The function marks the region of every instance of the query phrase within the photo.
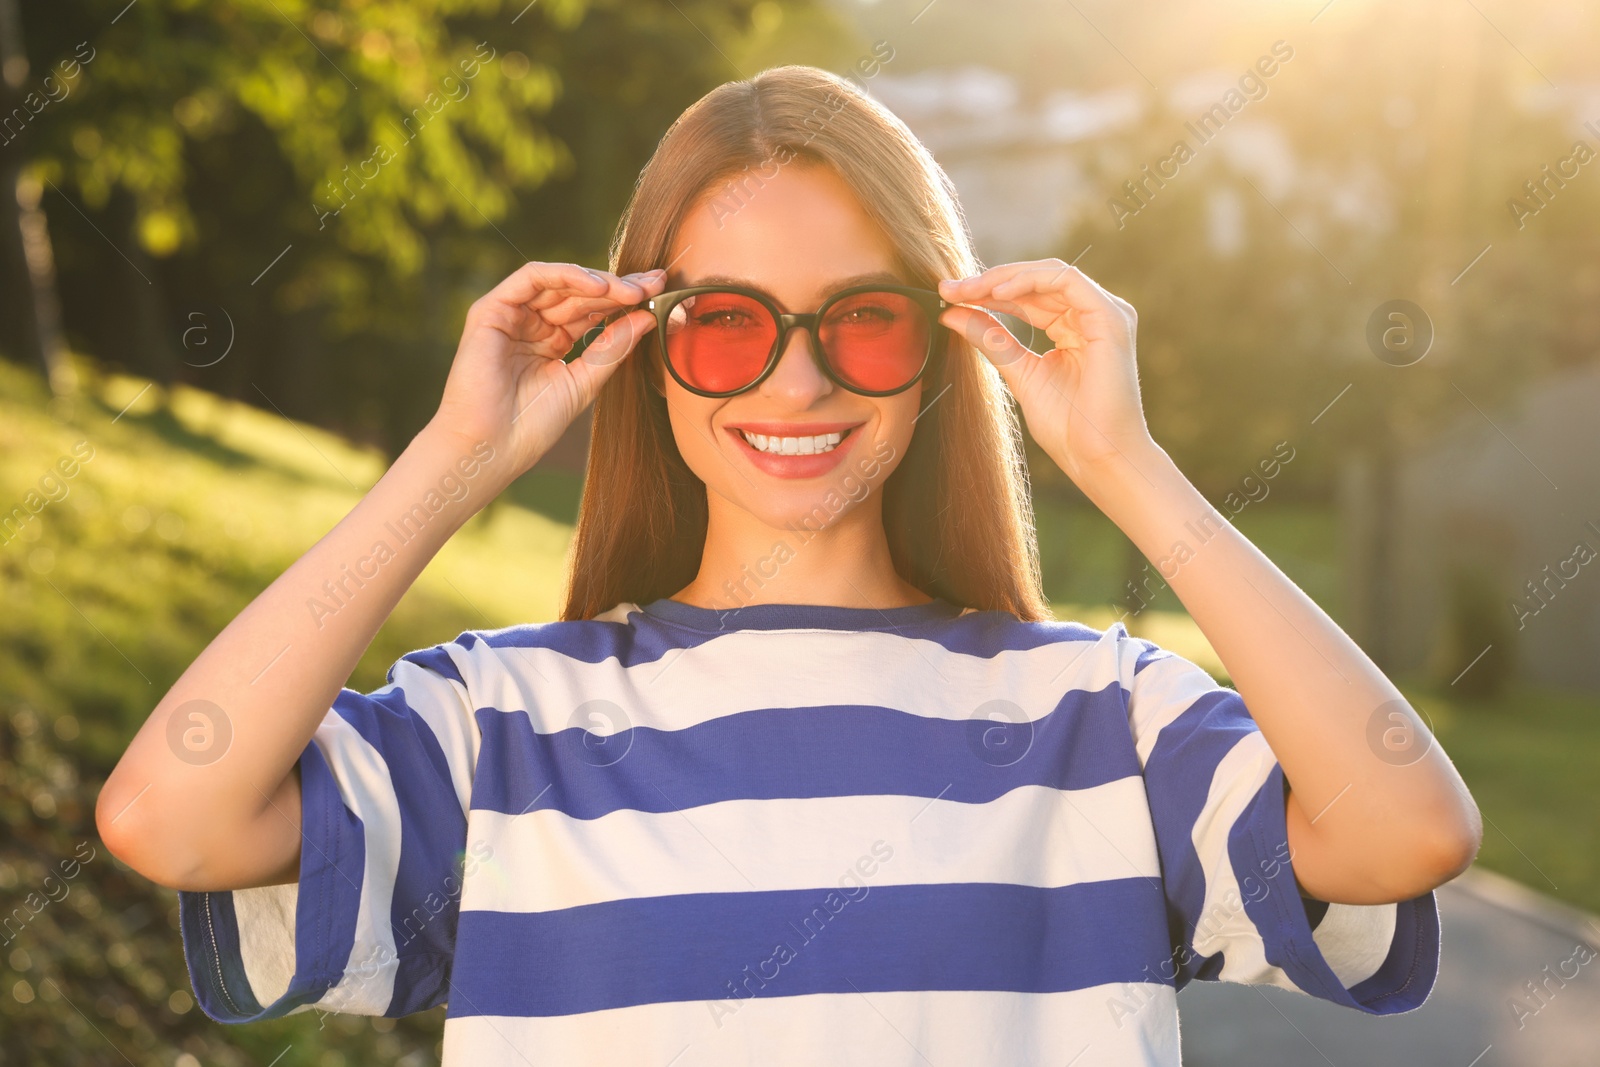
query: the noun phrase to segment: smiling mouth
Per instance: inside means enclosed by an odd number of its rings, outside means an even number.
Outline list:
[[[803,436],[783,436],[754,433],[742,429],[738,431],[744,440],[755,450],[773,455],[811,455],[828,453],[837,448],[843,439],[853,432],[853,428],[845,431]]]

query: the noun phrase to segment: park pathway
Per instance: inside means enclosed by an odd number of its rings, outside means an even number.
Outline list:
[[[1439,979],[1428,1001],[1413,1013],[1385,1018],[1372,1017],[1289,991],[1209,982],[1193,982],[1179,995],[1184,1067],[1596,1067],[1600,1067],[1600,918],[1582,913],[1491,872],[1473,869],[1438,890],[1443,944]],[[1542,1001],[1529,992],[1528,983],[1543,984]]]

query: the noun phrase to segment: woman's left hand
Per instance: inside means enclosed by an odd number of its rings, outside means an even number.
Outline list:
[[[1142,412],[1135,357],[1136,313],[1132,305],[1102,288],[1075,267],[1056,259],[998,265],[968,279],[940,281],[939,293],[947,301],[1011,314],[1046,332],[1054,347],[1041,356],[1019,342],[994,318],[972,307],[950,307],[941,313],[940,321],[966,338],[994,364],[1021,407],[1028,429],[1047,453],[1083,489],[1086,481],[1128,476],[1125,464],[1137,463],[1139,455],[1153,444]]]

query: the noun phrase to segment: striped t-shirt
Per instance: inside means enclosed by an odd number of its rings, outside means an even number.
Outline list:
[[[598,618],[475,632],[401,658],[377,692],[342,691],[301,757],[304,843],[298,884],[180,896],[184,946],[199,1004],[213,1020],[242,1023],[312,1009],[394,1017],[447,1003],[443,1065],[893,1065],[1179,1064],[1176,991],[1194,978],[1277,985],[1379,1015],[1421,1005],[1437,977],[1440,927],[1433,893],[1394,905],[1332,905],[1301,898],[1288,857],[1283,771],[1238,695],[1191,662],[1125,632],[962,609],[943,600],[882,610],[780,604],[719,611],[665,600],[620,606]]]

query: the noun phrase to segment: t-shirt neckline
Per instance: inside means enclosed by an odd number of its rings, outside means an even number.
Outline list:
[[[958,617],[964,610],[958,605],[937,597],[921,604],[883,608],[778,603],[758,604],[726,609],[704,608],[664,597],[642,605],[641,610],[649,616],[690,629],[713,633],[740,630],[768,630],[813,629],[848,631],[892,631]]]

